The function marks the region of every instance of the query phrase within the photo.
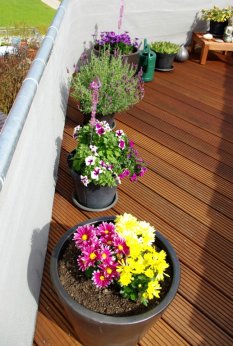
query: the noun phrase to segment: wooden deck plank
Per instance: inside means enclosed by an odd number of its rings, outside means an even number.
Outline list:
[[[101,213],[80,211],[72,203],[72,183],[66,161],[67,155],[75,146],[72,134],[75,122],[80,123],[82,118],[75,108],[75,102],[70,98],[68,113],[61,152],[59,174],[54,201],[53,217],[41,291],[41,296],[34,341],[34,345],[80,345],[73,335],[73,331],[54,291],[49,277],[49,257],[56,242],[65,231],[87,218],[128,212],[151,223],[172,242],[181,263],[181,282],[177,296],[163,316],[149,331],[140,342],[138,346],[171,345],[233,345],[233,298],[232,294],[233,280],[233,212],[233,104],[231,91],[233,86],[233,66],[209,57],[205,66],[195,63],[195,58],[183,64],[175,63],[175,70],[171,73],[156,73],[154,81],[146,85],[145,100],[127,112],[116,116],[118,128],[122,128],[135,142],[141,155],[148,163],[149,172],[136,185],[126,181],[118,188],[119,200],[113,209]]]

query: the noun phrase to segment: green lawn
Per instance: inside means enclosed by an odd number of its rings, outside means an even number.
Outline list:
[[[54,15],[56,11],[43,3],[39,0],[0,0],[0,27],[10,26],[14,26],[19,27],[26,26],[35,27],[39,29],[41,33],[45,33],[48,27],[51,23],[53,19]]]

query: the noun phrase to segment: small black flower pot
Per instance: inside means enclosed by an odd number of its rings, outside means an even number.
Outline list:
[[[219,22],[211,20],[210,21],[210,28],[209,33],[210,33],[215,37],[222,37],[224,33],[224,30],[228,23],[228,21],[223,22]]]
[[[77,335],[78,340],[85,346],[134,346],[162,314],[172,301],[177,293],[180,279],[180,268],[178,259],[173,248],[167,239],[162,236],[159,232],[156,232],[156,243],[159,248],[165,250],[167,254],[167,261],[169,262],[171,270],[171,282],[167,292],[164,298],[158,305],[147,311],[136,315],[120,317],[105,315],[89,310],[72,299],[72,298],[65,290],[60,281],[58,271],[58,261],[67,245],[67,242],[72,238],[74,233],[78,226],[90,224],[97,224],[104,221],[109,222],[114,222],[115,216],[101,217],[83,222],[67,231],[57,244],[51,256],[50,270],[52,282],[60,300]]]
[[[102,186],[98,186],[92,183],[91,183],[86,186],[82,183],[80,174],[79,174],[71,169],[71,177],[72,175],[74,186],[74,192],[72,198],[75,205],[80,208],[84,210],[91,211],[103,211],[109,209],[113,207],[117,201],[118,197],[117,196],[117,187]],[[69,154],[67,159],[68,165],[71,168],[71,160],[75,152],[75,150]]]
[[[158,53],[156,51],[156,63],[155,70],[162,71],[166,72],[169,71],[173,70],[173,64],[176,54],[172,54]]]

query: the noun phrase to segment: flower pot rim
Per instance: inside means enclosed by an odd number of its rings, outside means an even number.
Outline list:
[[[111,316],[98,313],[90,310],[73,300],[63,287],[60,281],[58,273],[57,264],[60,252],[65,243],[79,226],[82,226],[87,224],[98,223],[103,221],[107,221],[107,222],[115,220],[115,216],[108,216],[104,217],[103,216],[84,221],[76,225],[67,231],[60,239],[56,245],[53,251],[51,256],[50,267],[50,271],[51,279],[55,289],[71,308],[78,311],[78,313],[85,318],[90,319],[99,323],[113,324],[124,325],[125,323],[130,324],[134,324],[140,321],[149,319],[153,316],[158,315],[169,305],[174,298],[178,289],[180,280],[180,266],[179,261],[175,252],[173,248],[167,239],[163,235],[156,231],[156,239],[163,243],[166,249],[166,253],[167,253],[173,265],[173,273],[174,273],[172,281],[171,286],[167,294],[161,302],[155,307],[146,312],[140,314],[129,316]]]

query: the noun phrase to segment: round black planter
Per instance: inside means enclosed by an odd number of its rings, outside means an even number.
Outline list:
[[[211,20],[210,21],[210,28],[209,32],[215,37],[222,37],[224,33],[224,30],[228,23],[228,21],[222,22],[218,22]]]
[[[122,55],[122,60],[130,64],[135,64],[133,65],[138,66],[139,62],[140,53],[138,48],[137,50],[135,47],[135,51],[131,53],[126,55]],[[101,51],[99,50],[98,46],[94,46],[93,49],[93,51],[96,56],[100,56],[101,55]],[[112,56],[115,54],[111,54]]]
[[[76,333],[78,338],[84,346],[134,346],[146,332],[150,327],[161,315],[173,300],[178,289],[180,278],[180,268],[178,259],[173,248],[166,238],[156,231],[156,243],[160,248],[165,250],[167,254],[167,260],[169,261],[172,272],[171,276],[172,278],[171,284],[166,296],[156,307],[144,313],[127,317],[116,317],[100,314],[87,309],[73,300],[65,290],[61,284],[58,273],[58,261],[66,245],[67,240],[71,239],[77,227],[86,224],[97,224],[103,221],[114,221],[115,216],[101,217],[83,222],[75,226],[65,233],[56,246],[52,253],[50,267],[51,278],[56,291],[71,323]]]
[[[155,70],[162,71],[169,71],[173,70],[173,62],[175,58],[176,54],[171,54],[157,53],[156,51],[156,63]]]
[[[117,201],[117,192],[116,194],[117,187],[99,186],[95,185],[91,183],[86,186],[81,182],[81,176],[77,173],[71,169],[71,175],[73,179],[74,185],[74,192],[72,198],[76,206],[82,209],[89,211],[103,211],[109,209],[114,206]],[[71,159],[76,151],[74,150],[68,155],[67,162],[69,167],[71,168]]]

